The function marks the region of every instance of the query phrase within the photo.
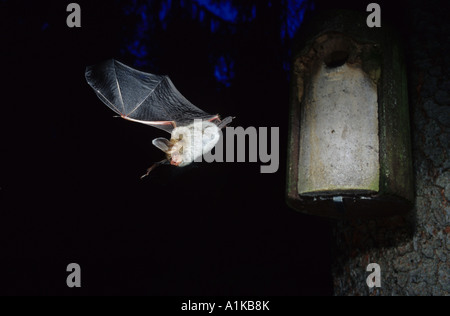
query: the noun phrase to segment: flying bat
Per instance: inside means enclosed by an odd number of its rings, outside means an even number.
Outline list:
[[[88,83],[94,90],[97,95],[104,103],[121,117],[127,120],[159,128],[171,134],[170,140],[165,138],[157,138],[152,141],[153,145],[162,150],[166,155],[166,159],[152,165],[142,177],[146,176],[156,167],[162,164],[169,164],[182,167],[190,164],[203,154],[210,152],[220,139],[220,130],[232,121],[233,117],[228,117],[222,120],[218,114],[212,115],[200,109],[191,103],[177,90],[168,76],[151,74],[136,70],[114,59],[111,59],[86,68],[85,76]]]

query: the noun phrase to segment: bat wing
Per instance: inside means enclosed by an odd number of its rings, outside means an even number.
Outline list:
[[[209,114],[200,109],[191,103],[177,90],[168,76],[163,76],[142,72],[134,69],[113,59],[111,59],[99,64],[87,67],[85,75],[88,83],[94,90],[99,98],[109,107],[123,118],[159,128],[170,133],[175,126],[181,126],[189,124],[195,119],[201,119],[214,120],[217,116]]]

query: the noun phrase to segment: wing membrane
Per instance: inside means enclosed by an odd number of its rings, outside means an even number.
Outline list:
[[[191,123],[195,119],[211,119],[215,115],[208,114],[191,103],[177,90],[168,76],[164,76],[156,75],[139,71],[128,66],[113,59],[111,59],[99,64],[87,67],[85,75],[88,83],[94,90],[99,98],[109,107],[114,111],[123,117],[141,123],[153,126],[167,131],[174,124],[167,124],[175,121],[175,125],[185,125]]]

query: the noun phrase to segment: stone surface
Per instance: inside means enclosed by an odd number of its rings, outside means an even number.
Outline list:
[[[334,233],[336,241],[333,272],[335,295],[450,295],[450,187],[450,106],[449,102],[450,82],[448,71],[450,67],[450,42],[448,38],[450,27],[447,13],[431,2],[420,0],[409,1],[409,9],[411,36],[405,40],[408,65],[408,87],[412,126],[413,153],[415,178],[415,208],[408,218],[401,219],[379,219],[375,221],[340,221],[335,224]],[[382,271],[382,288],[377,290],[369,290],[365,282],[368,273],[364,271],[368,261],[380,264]]]
[[[435,99],[438,104],[443,105],[450,105],[450,96],[448,91],[440,90],[435,94]]]
[[[438,274],[439,278],[439,283],[442,287],[444,291],[450,292],[450,266],[447,262],[447,264],[443,264],[439,270]]]
[[[346,64],[338,67],[330,68],[323,63],[306,92],[305,104],[302,112],[299,166],[299,176],[298,193],[312,195],[326,192],[343,194],[345,192],[378,192],[379,166],[378,113],[377,94],[376,87],[368,76],[358,67],[351,67]]]

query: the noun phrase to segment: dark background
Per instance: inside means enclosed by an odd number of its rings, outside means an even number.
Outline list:
[[[329,221],[300,214],[288,208],[284,200],[289,88],[289,65],[292,43],[289,27],[298,28],[288,17],[296,1],[215,1],[232,4],[239,11],[239,18],[231,22],[194,1],[174,2],[164,19],[160,16],[162,1],[74,1],[81,6],[81,28],[68,28],[66,22],[68,1],[14,1],[2,0],[1,4],[2,38],[2,103],[1,128],[0,201],[1,273],[0,294],[24,294],[54,295],[91,294],[190,295],[329,295],[333,293],[331,273],[331,231]],[[280,168],[276,174],[260,174],[260,163],[203,163],[184,168],[160,167],[142,182],[139,178],[153,162],[162,159],[162,153],[151,145],[152,138],[166,136],[160,130],[114,118],[113,114],[95,95],[84,79],[84,67],[109,58],[115,58],[140,70],[169,75],[176,86],[186,98],[207,112],[236,116],[233,126],[280,127]],[[305,1],[302,7],[306,17],[334,7],[358,9],[363,13],[369,1],[349,1],[345,2]],[[80,264],[82,271],[82,289],[69,289],[66,285],[66,266],[73,262]],[[408,32],[402,28],[401,2],[397,8],[379,1],[382,6],[382,17],[397,23],[400,32]],[[211,31],[211,20],[217,21],[218,28]],[[206,12],[202,20],[199,10]],[[251,18],[253,6],[257,13]]]

